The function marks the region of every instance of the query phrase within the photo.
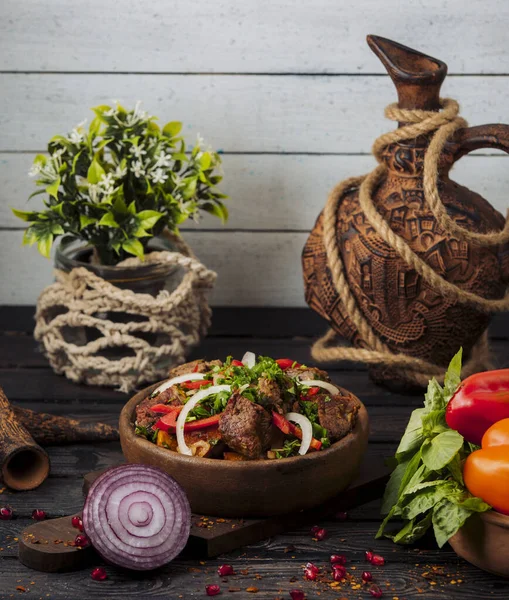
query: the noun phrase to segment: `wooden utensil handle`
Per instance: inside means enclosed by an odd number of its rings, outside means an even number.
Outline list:
[[[33,439],[25,428],[17,420],[13,410],[2,388],[0,388],[0,471],[1,477],[6,485],[15,490],[29,490],[38,487],[47,477],[49,473],[50,463],[47,453]]]

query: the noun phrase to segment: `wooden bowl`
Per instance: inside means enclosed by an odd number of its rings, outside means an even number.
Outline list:
[[[474,565],[488,572],[505,577],[509,577],[509,562],[507,558],[509,551],[509,516],[491,510],[480,514],[475,514],[468,519],[465,524],[449,541],[450,545],[458,555]]]
[[[361,403],[356,426],[352,432],[326,450],[286,459],[233,462],[214,459],[189,457],[158,446],[134,434],[135,407],[157,387],[159,383],[144,389],[131,398],[122,410],[119,424],[120,438],[123,452],[128,462],[147,464],[157,466],[175,478],[186,492],[193,511],[200,514],[231,517],[259,517],[288,513],[317,506],[343,490],[350,484],[357,474],[368,443],[369,429],[368,413]]]

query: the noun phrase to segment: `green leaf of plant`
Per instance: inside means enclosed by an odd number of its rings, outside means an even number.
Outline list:
[[[431,511],[417,522],[413,519],[406,524],[396,535],[392,537],[393,541],[400,544],[411,544],[423,537],[431,525],[432,523],[432,513]]]
[[[447,498],[443,498],[433,509],[432,523],[436,540],[440,548],[460,529],[473,512],[448,500]]]
[[[27,222],[36,220],[37,216],[37,212],[25,211],[19,210],[14,208],[10,208],[15,216]]]
[[[465,439],[456,431],[452,430],[448,430],[438,435],[422,447],[422,459],[424,464],[431,470],[439,470],[443,468],[454,459],[454,457],[462,447]]]
[[[144,257],[144,251],[143,246],[139,240],[135,239],[131,239],[122,243],[122,249],[129,253],[134,255],[141,259],[145,258]]]
[[[47,258],[50,258],[50,254],[53,241],[53,236],[54,235],[50,234],[38,240],[38,249],[41,254]]]
[[[200,209],[201,209],[221,219],[224,224],[228,220],[228,211],[226,207],[223,203],[216,203],[208,202],[200,205]]]
[[[116,221],[112,213],[105,213],[102,217],[98,223],[99,225],[103,225],[108,227],[117,228],[119,227],[119,225]]]
[[[80,225],[81,229],[82,229],[88,226],[97,222],[97,219],[93,217],[84,214],[80,214]]]
[[[461,382],[462,353],[462,347],[460,349],[457,353],[452,359],[450,363],[444,379],[444,390],[447,403],[455,392]]]
[[[388,514],[393,506],[397,504],[399,496],[402,481],[409,461],[398,464],[392,472],[388,482],[386,486],[381,510],[381,514]]]
[[[145,229],[151,229],[163,215],[163,213],[153,210],[145,210],[138,213],[137,216],[140,221],[140,226]]]
[[[396,457],[399,461],[405,458],[409,454],[414,452],[421,446],[424,441],[424,437],[422,425],[422,417],[429,411],[425,408],[420,408],[414,410],[411,414],[409,421],[396,452]]]
[[[181,130],[182,128],[182,123],[178,121],[174,121],[172,122],[168,122],[163,128],[162,133],[166,136],[171,138],[177,136]]]
[[[437,482],[437,485],[423,489],[416,493],[408,503],[401,507],[401,515],[406,519],[411,520],[423,513],[431,509],[443,498],[447,497],[455,488],[455,483],[445,481]]]
[[[211,162],[211,156],[209,152],[204,152],[201,156],[199,160],[200,165],[202,170],[206,170],[210,168]]]
[[[136,215],[136,202],[133,200],[129,205],[127,210],[131,213],[131,214]]]
[[[445,409],[446,404],[444,398],[444,392],[442,388],[435,378],[433,378],[429,381],[427,391],[424,398],[424,406],[428,411],[441,410]]]
[[[102,178],[105,174],[105,171],[95,156],[90,166],[87,173],[87,181],[92,184],[97,184]]]
[[[31,246],[32,245],[37,241],[37,237],[35,233],[32,228],[29,227],[24,233],[23,238],[23,245],[27,245]]]
[[[58,192],[61,181],[61,177],[58,177],[56,181],[49,185],[45,188],[47,193],[51,196],[58,200]]]
[[[442,410],[433,410],[427,414],[422,417],[422,421],[423,433],[425,437],[432,437],[450,429],[449,428],[445,420],[445,410],[441,409]]]

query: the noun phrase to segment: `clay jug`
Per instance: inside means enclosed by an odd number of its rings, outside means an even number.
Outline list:
[[[463,347],[465,360],[488,325],[491,315],[472,306],[446,298],[430,286],[371,228],[359,204],[359,191],[355,189],[344,194],[339,203],[337,217],[337,241],[347,280],[358,307],[375,332],[391,351],[423,359],[444,368],[459,348]],[[426,204],[423,189],[423,162],[432,133],[408,141],[390,145],[384,151],[383,160],[388,169],[385,177],[372,196],[374,205],[394,232],[404,239],[413,251],[446,280],[461,288],[489,299],[503,298],[509,276],[509,246],[482,246],[454,238],[440,227]],[[459,129],[445,145],[438,164],[438,191],[449,216],[466,229],[483,233],[501,230],[506,220],[483,197],[450,179],[449,172],[456,160],[478,148],[497,148],[509,152],[509,125],[486,125]],[[368,44],[384,65],[397,89],[399,108],[440,111],[439,89],[447,73],[447,64],[394,42],[377,36],[368,36]],[[303,264],[306,300],[311,307],[328,320],[333,330],[357,347],[367,347],[342,304],[331,278],[322,236],[323,212],[318,218],[303,251]],[[394,389],[410,388],[404,374],[391,368],[377,366],[370,369],[371,378]]]

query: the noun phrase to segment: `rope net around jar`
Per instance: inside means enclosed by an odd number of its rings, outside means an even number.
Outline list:
[[[56,281],[44,290],[38,300],[36,316],[35,339],[41,342],[51,365],[55,371],[76,382],[83,382],[91,385],[114,386],[126,392],[145,382],[152,382],[166,375],[169,366],[184,362],[189,350],[198,343],[210,327],[211,311],[207,302],[207,293],[213,286],[217,275],[199,262],[182,239],[167,232],[165,233],[179,252],[160,251],[147,254],[143,262],[134,257],[123,261],[118,266],[128,267],[157,263],[181,268],[183,275],[176,289],[172,293],[162,289],[155,298],[151,295],[117,287],[82,266],[67,273],[56,269]],[[81,345],[69,340],[69,333],[77,329],[92,328],[98,337]],[[117,358],[107,357],[107,351],[123,349],[128,355]],[[110,317],[119,312],[133,318],[127,322],[117,322]],[[156,343],[146,341],[147,334],[157,335],[161,342]],[[156,365],[164,361],[165,367]]]
[[[425,360],[394,352],[381,340],[360,309],[349,285],[337,241],[337,213],[340,202],[345,193],[354,189],[359,189],[359,202],[367,220],[380,237],[402,257],[404,261],[430,285],[444,296],[459,303],[468,304],[485,313],[509,310],[509,293],[500,299],[490,300],[476,294],[460,288],[444,279],[413,251],[404,239],[394,232],[378,211],[372,200],[374,192],[385,177],[388,169],[382,162],[382,155],[385,148],[391,144],[415,138],[435,131],[425,155],[423,179],[424,198],[439,225],[448,233],[471,243],[483,246],[499,245],[509,241],[509,217],[501,231],[484,234],[470,231],[457,224],[448,214],[437,189],[438,163],[443,147],[451,135],[458,129],[467,126],[466,121],[459,116],[459,105],[454,99],[440,99],[442,111],[406,110],[392,104],[385,108],[385,115],[388,119],[405,123],[402,127],[382,135],[375,142],[371,150],[380,164],[369,174],[344,180],[331,191],[324,210],[323,221],[323,239],[333,283],[346,312],[356,328],[359,335],[368,348],[354,348],[334,345],[336,333],[331,329],[312,346],[312,357],[318,361],[345,360],[390,367],[400,371],[405,379],[418,385],[425,385],[433,377],[443,381],[444,369]],[[487,333],[486,331],[471,351],[471,355],[462,372],[463,377],[491,366]]]

